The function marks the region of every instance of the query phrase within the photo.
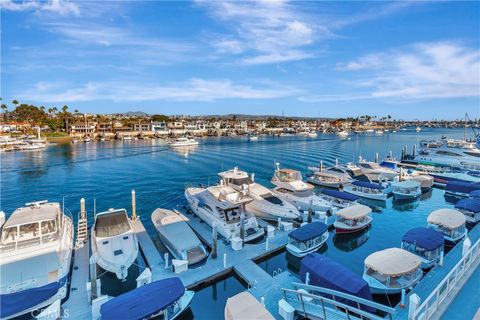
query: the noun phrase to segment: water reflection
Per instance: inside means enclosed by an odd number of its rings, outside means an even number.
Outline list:
[[[359,200],[359,203],[369,206],[372,210],[374,212],[381,212],[387,207],[385,201],[374,200],[370,199],[363,199],[363,198]]]
[[[425,201],[431,199],[433,191],[433,189],[431,189],[421,194],[420,199],[421,201]]]
[[[185,158],[189,158],[187,157],[192,153],[193,153],[198,150],[198,145],[191,145],[193,146],[176,147],[171,149],[175,152],[179,154]]]
[[[417,198],[416,200],[394,200],[393,203],[393,208],[398,211],[403,212],[408,211],[412,211],[418,207],[420,202]]]
[[[370,236],[370,231],[371,227],[370,227],[359,233],[351,234],[335,234],[333,238],[333,243],[336,248],[342,251],[346,252],[350,252],[355,250],[360,247],[367,242]]]

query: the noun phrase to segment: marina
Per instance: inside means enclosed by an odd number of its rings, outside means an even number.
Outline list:
[[[344,288],[321,275],[306,271],[304,264],[315,254],[332,261],[311,261],[329,266],[340,265],[366,291],[362,277],[367,257],[386,249],[400,247],[406,233],[414,227],[427,227],[427,216],[438,209],[454,209],[456,202],[450,203],[441,188],[428,189],[420,196],[398,202],[391,195],[380,201],[342,196],[344,201],[361,201],[344,207],[351,213],[338,215],[355,219],[371,217],[356,233],[345,235],[334,230],[335,214],[340,210],[333,208],[331,217],[304,206],[296,216],[301,219],[263,219],[265,210],[258,210],[253,217],[245,214],[251,200],[248,185],[262,184],[256,195],[280,186],[271,183],[273,159],[292,169],[275,173],[285,183],[291,177],[298,181],[307,165],[322,160],[333,166],[339,160],[344,163],[361,153],[374,155],[381,150],[402,150],[406,141],[440,135],[439,131],[424,129],[421,133],[404,132],[391,139],[387,133],[369,137],[356,135],[354,141],[341,139],[333,135],[278,137],[259,137],[255,144],[238,137],[201,139],[197,149],[187,156],[153,140],[137,141],[127,146],[113,141],[111,146],[98,147],[99,144],[74,144],[51,146],[43,153],[9,153],[2,157],[2,182],[13,186],[2,190],[2,210],[8,213],[24,205],[31,193],[42,199],[64,203],[66,208],[80,213],[72,219],[77,230],[68,297],[61,306],[61,316],[65,318],[107,318],[125,301],[153,292],[163,285],[171,286],[174,293],[148,305],[152,308],[150,314],[160,314],[167,319],[178,315],[180,319],[204,318],[210,304],[221,311],[208,314],[209,319],[238,319],[239,310],[231,306],[232,300],[226,300],[246,291],[252,296],[245,299],[258,309],[259,314],[269,314],[276,319],[290,319],[288,314],[325,316],[329,319],[345,318],[345,313],[332,307],[336,305],[368,318],[410,319],[409,313],[420,316],[419,309],[434,313],[430,295],[464,257],[474,267],[478,256],[479,225],[473,225],[466,235],[449,250],[438,252],[428,263],[429,270],[424,274],[420,267],[424,262],[419,255],[397,249],[384,255],[408,256],[411,263],[403,269],[378,269],[391,277],[408,275],[406,284],[389,291],[369,288],[372,297],[352,288]],[[94,266],[100,260],[91,258],[92,245],[105,242],[100,231],[95,233],[98,218],[115,214],[115,228],[106,230],[113,247],[116,239],[134,238],[139,245],[136,251],[134,241],[131,253],[139,258],[133,263],[139,270],[135,288],[114,298],[102,294],[103,284]],[[192,185],[197,185],[213,199],[218,202],[218,219],[234,218],[234,233],[222,233],[219,219],[214,225],[192,209],[192,203],[185,198],[185,191]],[[189,259],[163,240],[172,231],[160,230],[159,220],[176,229],[190,228],[194,234],[185,239],[185,250],[189,250],[188,244],[202,245],[208,257],[186,264]],[[306,246],[299,253],[300,257],[311,249],[319,252],[301,259],[289,256],[288,244],[294,230],[294,241],[304,242]],[[72,184],[66,183],[63,193],[54,188],[44,187],[56,185],[58,177],[67,173]],[[125,278],[131,259],[111,271],[119,278]],[[217,296],[220,285],[224,284],[221,302],[205,294],[206,290]],[[322,290],[342,298],[333,302],[318,293]],[[382,265],[383,254],[369,260],[369,266]],[[249,228],[261,230],[261,236],[249,238]],[[371,139],[376,139],[384,146],[368,149]],[[251,176],[244,171],[226,170],[238,166],[256,174]],[[245,217],[256,218],[256,225],[249,227]],[[157,208],[173,209],[160,216]],[[136,172],[142,172],[143,179],[135,179]],[[324,193],[336,197],[341,191]],[[320,194],[321,188],[306,188]],[[375,314],[371,309],[382,310],[382,315]],[[236,185],[232,179],[246,179]],[[59,310],[55,304],[48,312]],[[109,210],[110,206],[127,209]],[[84,225],[92,230],[83,233]],[[264,269],[265,262],[273,265]],[[204,311],[197,311],[200,303]],[[113,254],[120,249],[111,248]],[[304,298],[299,300],[295,292]],[[269,202],[274,206],[281,203]]]

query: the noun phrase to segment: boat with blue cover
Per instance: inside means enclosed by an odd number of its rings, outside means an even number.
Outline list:
[[[429,214],[428,219],[427,217],[428,226],[443,233],[444,234],[445,244],[446,246],[451,247],[463,239],[467,236],[466,219],[463,213],[459,212],[458,210],[446,208],[447,209],[440,209],[436,210]]]
[[[480,199],[470,198],[468,199],[462,199],[457,202],[455,206],[456,209],[464,214],[467,224],[472,225],[477,224],[480,220]]]
[[[308,284],[341,292],[354,296],[368,300],[372,300],[370,289],[367,282],[361,277],[345,267],[329,258],[318,253],[312,253],[301,259],[300,272],[300,277],[303,282],[307,282],[308,277]],[[341,302],[351,306],[358,307],[358,303],[344,298],[335,297]],[[360,308],[365,311],[371,312],[375,312],[374,308],[360,304]]]
[[[336,213],[336,219],[334,223],[334,226],[336,230],[336,233],[353,233],[358,232],[365,229],[369,227],[373,219],[370,215],[373,210],[369,207],[361,204],[357,204],[340,210]]]
[[[340,209],[348,207],[357,204],[358,202],[359,197],[348,193],[336,190],[323,188],[320,192],[319,196],[325,199],[326,200],[333,206]]]
[[[401,248],[419,256],[422,260],[422,268],[427,269],[436,264],[439,260],[444,247],[444,237],[442,233],[433,229],[424,227],[418,227],[410,230],[402,237]]]
[[[153,318],[160,319],[177,319],[184,311],[188,309],[194,296],[194,291],[186,291],[184,286],[179,278],[175,277],[160,280],[147,284],[116,297],[102,304],[100,308],[101,319],[119,319],[130,320],[149,319]]]
[[[289,241],[286,247],[287,251],[293,255],[297,257],[302,257],[308,254],[317,250],[327,241],[329,234],[327,225],[321,222],[312,222],[296,229],[289,233]]]
[[[445,193],[453,196],[462,197],[469,197],[470,193],[473,191],[480,190],[480,183],[471,182],[457,181],[451,181],[446,184],[445,189]]]
[[[480,189],[472,191],[469,194],[469,198],[474,199],[480,199]]]
[[[355,181],[350,185],[344,186],[344,191],[348,193],[352,194],[356,196],[368,199],[382,201],[386,201],[389,191],[386,187],[380,184],[367,182],[363,181]]]

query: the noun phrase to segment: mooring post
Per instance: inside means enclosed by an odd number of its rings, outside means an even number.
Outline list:
[[[471,247],[471,241],[468,237],[463,241],[462,252],[462,257],[464,257],[470,249]]]
[[[414,320],[414,315],[419,306],[421,301],[420,297],[416,294],[415,293],[409,296],[409,302],[408,319],[410,320]]]
[[[405,289],[402,289],[401,294],[401,296],[400,307],[403,308],[405,307],[405,301],[406,293]]]
[[[320,172],[323,172],[323,160],[320,160]]]
[[[137,220],[136,209],[136,203],[135,194],[135,190],[132,190],[131,194],[132,198],[132,220]]]
[[[443,266],[444,260],[444,251],[442,250],[440,254],[439,263],[440,266]]]
[[[165,269],[169,269],[169,253],[165,253],[164,255]]]
[[[379,163],[379,156],[378,151],[375,155],[375,162],[378,163]]]
[[[268,251],[269,249],[269,239],[267,235],[265,243],[265,250]]]
[[[81,197],[80,204],[81,220],[85,220],[86,218],[85,201],[85,200],[86,199],[82,198]]]
[[[264,307],[265,305],[265,297],[262,296],[261,299],[261,303]]]
[[[217,224],[213,223],[212,230],[212,258],[215,259],[217,258],[217,232],[216,225]]]
[[[278,218],[277,223],[278,230],[281,230],[281,218]]]
[[[416,144],[414,144],[412,150],[412,156],[415,157],[416,155]]]
[[[308,216],[307,220],[309,224],[310,223],[312,222],[312,215],[313,211],[312,207],[313,205],[313,201],[314,200],[310,199],[309,204],[308,212]]]
[[[90,268],[90,275],[91,287],[90,285],[91,293],[91,299],[92,301],[97,298],[97,279],[96,260],[95,256],[91,256],[89,260]]]
[[[242,211],[240,218],[240,237],[242,241],[242,246],[244,245],[245,235],[245,216],[243,212]]]
[[[305,278],[305,284],[308,285],[310,284],[310,274],[311,273],[307,272]]]
[[[224,253],[223,258],[223,263],[225,269],[227,266],[227,253]]]

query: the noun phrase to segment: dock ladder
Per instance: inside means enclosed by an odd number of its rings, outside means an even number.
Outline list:
[[[87,239],[88,235],[87,233],[88,231],[88,227],[85,208],[85,202],[83,198],[82,198],[80,202],[81,211],[78,214],[77,226],[76,241],[75,247],[76,246],[77,248],[82,247],[83,247],[84,243]]]
[[[348,319],[375,320],[394,319],[395,309],[378,303],[341,292],[321,287],[314,286],[301,283],[293,283],[293,289],[282,288],[284,300],[294,308],[295,312],[306,318],[312,318],[325,320],[332,319]],[[380,312],[385,316],[380,316],[375,313],[369,312],[368,309]],[[346,300],[351,301],[348,305]]]

